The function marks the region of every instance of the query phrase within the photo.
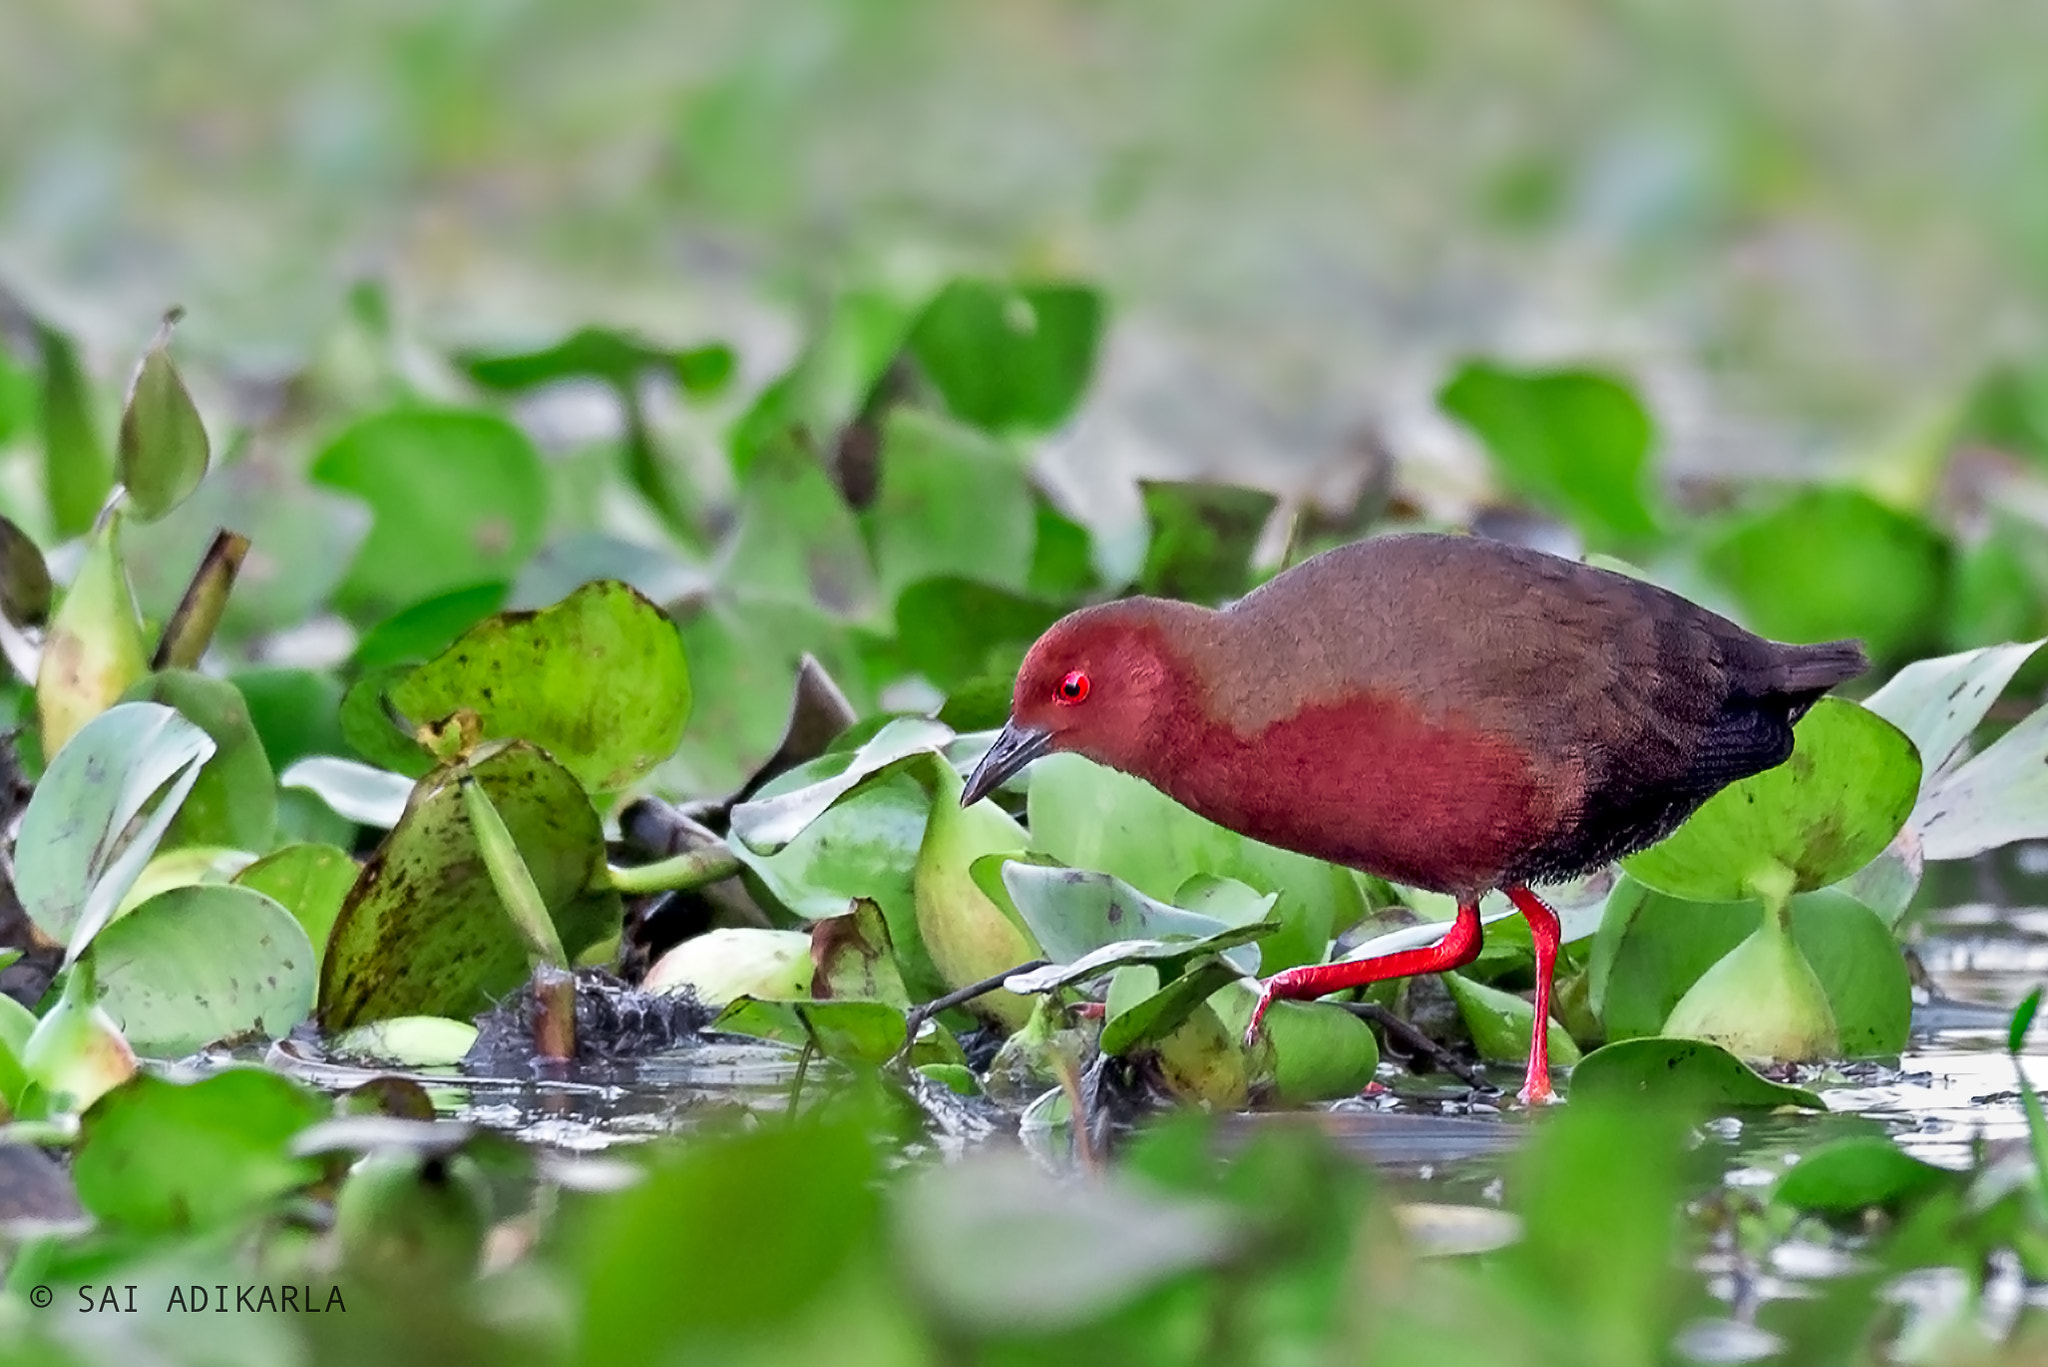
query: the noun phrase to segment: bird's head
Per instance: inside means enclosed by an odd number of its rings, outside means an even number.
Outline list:
[[[1135,598],[1075,611],[1054,624],[1031,648],[1018,672],[1009,720],[965,786],[963,806],[979,800],[1042,754],[1069,750],[1126,771],[1140,770],[1171,710],[1180,678],[1178,633],[1194,630],[1207,609],[1150,598]]]

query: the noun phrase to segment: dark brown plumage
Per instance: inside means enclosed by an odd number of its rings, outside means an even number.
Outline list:
[[[1557,925],[1527,884],[1571,878],[1662,839],[1722,786],[1780,764],[1792,753],[1792,725],[1819,696],[1868,667],[1857,642],[1791,646],[1766,640],[1678,595],[1623,575],[1506,544],[1452,535],[1380,536],[1305,561],[1223,611],[1141,597],[1082,610],[1060,620],[1031,649],[1018,676],[1009,725],[967,786],[970,803],[1046,750],[1071,750],[1145,779],[1198,813],[1257,839],[1460,899],[1459,919],[1437,947],[1378,959],[1290,970],[1268,980],[1263,1000],[1315,996],[1368,981],[1453,967],[1478,953],[1478,897],[1503,889],[1531,921],[1538,947],[1538,1012],[1547,1008]],[[1525,1096],[1548,1096],[1545,1037],[1539,1016]]]

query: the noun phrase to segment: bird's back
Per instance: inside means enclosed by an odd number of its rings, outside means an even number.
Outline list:
[[[1329,551],[1277,577],[1217,616],[1215,637],[1202,654],[1212,690],[1231,696],[1234,715],[1250,728],[1279,723],[1303,709],[1367,696],[1403,699],[1431,721],[1498,740],[1502,752],[1523,756],[1533,777],[1565,794],[1552,829],[1528,831],[1505,843],[1523,847],[1500,872],[1505,882],[1569,876],[1662,838],[1721,786],[1782,763],[1792,749],[1792,724],[1823,693],[1867,667],[1860,647],[1851,641],[1801,647],[1768,641],[1675,594],[1627,576],[1515,546],[1468,537],[1413,533],[1375,538]]]

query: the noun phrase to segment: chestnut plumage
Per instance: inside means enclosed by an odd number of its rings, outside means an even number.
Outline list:
[[[1030,649],[1018,675],[1009,722],[968,783],[963,802],[975,801],[1044,752],[1071,751],[1144,779],[1200,815],[1259,840],[1459,899],[1458,919],[1436,947],[1372,959],[1288,970],[1267,979],[1253,1030],[1271,999],[1313,997],[1367,982],[1457,967],[1479,953],[1478,899],[1498,888],[1529,918],[1537,947],[1537,1016],[1524,1099],[1549,1097],[1545,1029],[1557,935],[1555,919],[1528,885],[1570,879],[1664,838],[1721,787],[1784,762],[1793,749],[1793,724],[1822,694],[1868,668],[1858,642],[1792,645],[1768,641],[1670,591],[1617,573],[1508,544],[1461,536],[1405,533],[1350,544],[1303,562],[1222,611],[1142,596],[1080,610],[1056,622]]]

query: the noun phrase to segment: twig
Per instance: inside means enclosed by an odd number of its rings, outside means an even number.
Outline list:
[[[1009,976],[1046,967],[1049,961],[1041,959],[1021,964],[914,1007],[906,1015],[906,1041],[898,1057],[908,1053],[914,1046],[923,1024],[930,1018],[1000,988]]]
[[[1425,1058],[1438,1068],[1477,1090],[1498,1091],[1481,1074],[1399,1015],[1376,1003],[1335,1003],[1344,1009],[1381,1028],[1390,1036],[1399,1041],[1411,1054]]]

